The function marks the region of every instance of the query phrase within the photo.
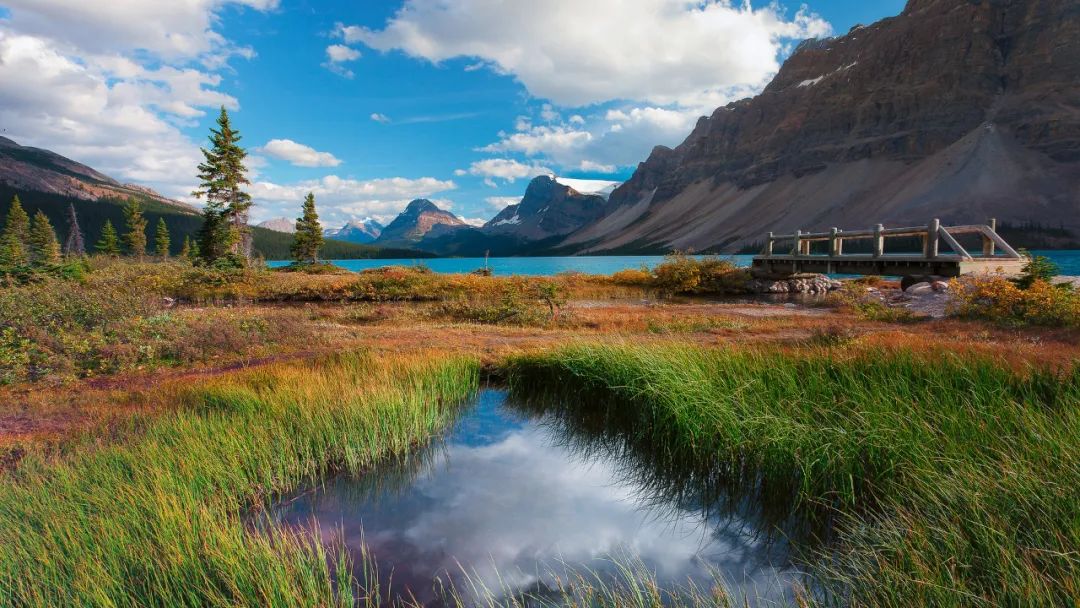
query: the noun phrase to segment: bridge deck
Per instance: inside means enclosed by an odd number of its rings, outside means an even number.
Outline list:
[[[991,219],[988,225],[942,226],[936,218],[925,227],[885,229],[881,224],[870,230],[842,231],[835,228],[828,232],[779,235],[769,233],[764,251],[753,259],[752,272],[757,276],[787,276],[804,273],[955,277],[976,273],[997,273],[1012,275],[1020,273],[1028,259],[1016,251],[996,233],[996,221]],[[918,237],[923,243],[922,254],[912,253],[890,254],[885,252],[886,238]],[[982,240],[981,255],[971,255],[954,237],[962,234],[977,234]],[[844,254],[843,249],[844,241],[873,240],[872,254]],[[828,241],[828,254],[811,254],[811,243]],[[789,253],[775,254],[776,243],[787,241],[793,245]],[[940,253],[940,243],[949,247],[953,253]]]

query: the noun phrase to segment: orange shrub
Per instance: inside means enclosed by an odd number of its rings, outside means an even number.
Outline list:
[[[1001,323],[1080,327],[1080,295],[1070,290],[1054,286],[1042,280],[1035,280],[1028,289],[1022,289],[1009,280],[999,277],[989,277],[956,281],[956,301],[952,312],[957,316],[986,319]]]

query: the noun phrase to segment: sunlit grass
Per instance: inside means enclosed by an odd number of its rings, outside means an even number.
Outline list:
[[[337,469],[357,473],[385,456],[402,453],[443,429],[458,404],[478,388],[478,365],[470,359],[415,356],[383,360],[361,355],[342,355],[307,365],[278,365],[178,391],[182,408],[149,422],[144,430],[111,447],[80,451],[55,463],[29,457],[8,478],[0,479],[0,606],[313,606],[352,605],[352,583],[331,577],[331,562],[339,573],[350,572],[343,556],[329,555],[322,544],[272,528],[255,533],[245,529],[242,515],[300,484],[316,482]]]
[[[790,513],[823,511],[839,515],[833,552],[815,563],[820,580],[833,591],[831,601],[871,605],[1069,605],[1080,591],[1080,501],[1075,500],[1080,474],[1080,368],[1013,370],[986,358],[918,355],[909,352],[811,351],[806,353],[708,350],[690,347],[639,347],[618,345],[574,347],[515,359],[509,364],[511,388],[519,395],[564,398],[567,408],[598,408],[634,418],[641,440],[677,455],[715,464],[728,486],[772,508],[782,504]]]

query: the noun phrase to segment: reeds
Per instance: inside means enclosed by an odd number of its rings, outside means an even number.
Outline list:
[[[384,456],[403,453],[442,430],[460,403],[478,388],[478,364],[471,359],[418,356],[383,359],[354,354],[331,357],[311,364],[277,365],[177,391],[180,409],[151,421],[120,444],[78,452],[54,462],[27,458],[14,473],[0,480],[0,606],[325,606],[353,604],[353,587],[344,555],[329,555],[322,542],[273,528],[246,530],[244,515],[300,484],[314,483],[336,470],[359,472]]]
[[[678,457],[710,463],[732,491],[740,491],[774,510],[783,505],[790,513],[825,512],[834,515],[836,539],[812,564],[826,592],[822,603],[899,606],[922,605],[1068,605],[1080,596],[1080,506],[1074,491],[1080,484],[1080,368],[1013,370],[984,357],[817,350],[805,353],[611,345],[571,347],[545,354],[519,357],[508,364],[511,389],[520,396],[563,398],[566,408],[591,408],[633,419],[640,440]]]

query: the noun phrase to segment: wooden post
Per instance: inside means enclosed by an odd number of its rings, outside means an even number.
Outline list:
[[[842,247],[841,242],[842,242],[838,235],[840,231],[834,226],[830,231],[830,256],[835,257],[841,255]]]
[[[982,245],[983,243],[982,254],[985,257],[993,257],[995,250],[995,242],[985,234],[982,237]],[[996,218],[991,218],[988,223],[991,232],[996,232]]]
[[[764,253],[765,257],[770,257],[773,255],[774,245],[775,240],[773,231],[768,233],[767,241]]]
[[[884,237],[882,233],[884,229],[883,224],[877,224],[874,229],[874,235],[873,258],[880,258],[884,253]]]
[[[940,224],[940,220],[936,218],[929,223],[927,231],[927,243],[926,257],[930,259],[936,259],[939,254]]]
[[[807,240],[803,240],[801,249],[801,255],[810,255],[811,247],[811,241]]]
[[[794,245],[792,251],[792,256],[797,256],[801,254],[802,247],[801,230],[796,230],[794,234]]]

